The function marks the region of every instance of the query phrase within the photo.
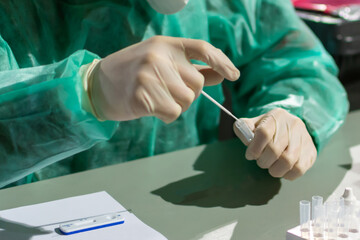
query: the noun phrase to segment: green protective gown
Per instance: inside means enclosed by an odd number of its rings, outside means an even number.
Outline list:
[[[297,17],[289,1],[269,0],[191,0],[183,10],[173,15],[163,15],[154,11],[145,0],[11,0],[0,2],[0,187],[34,181],[185,148],[218,140],[219,109],[201,95],[175,122],[167,125],[152,116],[124,122],[99,121],[81,108],[81,79],[79,73],[80,66],[156,35],[163,35],[206,40],[224,51],[241,71],[241,78],[235,83],[226,83],[232,94],[233,110],[238,117],[255,117],[279,106],[303,119],[319,150],[321,149],[343,122],[348,110],[346,93],[336,77],[337,67],[316,38]],[[222,89],[219,85],[205,88],[208,93],[221,103],[224,99]]]

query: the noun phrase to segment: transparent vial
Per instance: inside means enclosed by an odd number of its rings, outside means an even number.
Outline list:
[[[303,200],[299,202],[300,218],[300,229],[302,238],[309,239],[310,237],[310,201],[304,200]]]

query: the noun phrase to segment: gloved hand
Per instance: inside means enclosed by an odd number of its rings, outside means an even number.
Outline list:
[[[314,163],[317,157],[317,151],[311,137],[308,132],[302,120],[295,116],[280,108],[277,108],[263,115],[251,119],[242,118],[254,132],[254,139],[248,145],[246,152],[246,158],[249,160],[256,160],[258,166],[264,169],[268,169],[269,173],[274,177],[283,177],[286,179],[293,180],[303,175]],[[234,133],[247,145],[246,141],[234,124]]]
[[[180,114],[186,110],[200,93],[204,85],[218,84],[223,81],[224,77],[233,81],[239,78],[239,72],[223,52],[204,41],[180,38],[156,36],[112,54],[103,59],[95,68],[90,79],[92,79],[91,88],[91,100],[96,113],[104,120],[126,121],[146,116],[155,116],[167,123],[176,120]],[[204,62],[209,66],[199,66],[191,64],[190,59],[196,59]]]

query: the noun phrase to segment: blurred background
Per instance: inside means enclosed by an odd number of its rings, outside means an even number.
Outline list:
[[[360,109],[360,0],[292,0],[299,16],[309,26],[322,42],[326,48],[334,58],[340,70],[339,78],[345,87],[348,93],[350,104],[350,111]]]

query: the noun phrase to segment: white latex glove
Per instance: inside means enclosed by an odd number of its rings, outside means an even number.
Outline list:
[[[102,60],[95,68],[92,74],[91,93],[91,101],[98,116],[105,120],[125,121],[147,116],[155,116],[167,123],[176,120],[181,113],[186,110],[200,93],[204,85],[220,84],[224,78],[235,81],[239,78],[239,72],[223,52],[204,41],[180,38],[156,36],[112,54]],[[204,62],[209,66],[198,66],[191,64],[190,59],[196,59]]]
[[[303,175],[314,163],[317,157],[317,151],[311,137],[308,132],[302,120],[295,116],[280,108],[277,108],[263,115],[250,119],[242,118],[254,132],[254,139],[248,144],[234,124],[234,132],[248,147],[246,151],[246,158],[249,160],[256,160],[258,166],[264,169],[268,169],[269,173],[274,177],[283,177],[286,179],[293,180]]]

